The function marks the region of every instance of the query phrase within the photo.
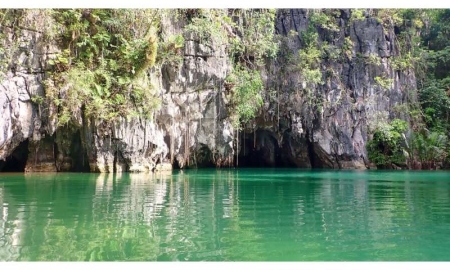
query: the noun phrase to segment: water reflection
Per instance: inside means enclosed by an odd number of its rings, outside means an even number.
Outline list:
[[[450,182],[440,172],[431,176],[437,181],[425,180],[429,175],[414,178],[383,173],[378,180],[373,173],[295,171],[291,170],[194,170],[172,174],[21,174],[0,175],[0,261],[56,261],[166,261],[205,260],[226,261],[383,260],[446,260],[450,251]]]

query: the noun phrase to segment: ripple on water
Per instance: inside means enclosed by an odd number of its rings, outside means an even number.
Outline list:
[[[372,172],[287,170],[260,170],[203,170],[179,172],[164,176],[128,174],[57,174],[17,175],[0,178],[0,260],[148,260],[171,261],[309,261],[396,260],[405,261],[428,260],[447,260],[450,253],[450,174],[446,172]]]

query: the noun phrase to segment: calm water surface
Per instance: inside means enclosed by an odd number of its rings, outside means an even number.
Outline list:
[[[246,169],[233,170],[192,170],[165,175],[129,174],[0,174],[0,261],[179,261],[432,261],[450,261],[450,172],[379,172],[325,171]]]

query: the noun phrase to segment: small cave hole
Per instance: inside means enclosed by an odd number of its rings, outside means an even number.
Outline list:
[[[19,144],[14,150],[11,155],[7,157],[4,161],[0,161],[0,172],[24,172],[28,157],[28,143],[29,143],[28,139]]]

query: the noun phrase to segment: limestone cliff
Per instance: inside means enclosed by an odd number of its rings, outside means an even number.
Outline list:
[[[279,10],[276,23],[276,32],[285,37],[281,45],[284,49],[276,60],[269,64],[264,72],[267,79],[267,88],[272,90],[272,98],[268,95],[262,115],[257,119],[253,129],[246,134],[247,146],[241,156],[253,155],[257,163],[272,166],[320,167],[327,168],[368,168],[370,164],[367,156],[366,145],[368,141],[368,127],[376,118],[385,114],[390,118],[405,118],[406,115],[397,114],[394,107],[407,103],[408,93],[414,93],[416,88],[414,72],[410,69],[404,70],[395,69],[392,64],[394,57],[399,54],[393,27],[386,27],[378,20],[368,15],[362,19],[351,20],[351,10],[339,10],[332,15],[333,20],[329,26],[311,26],[311,11],[302,10]],[[305,42],[298,33],[307,32],[309,27],[318,34],[318,44],[328,49],[326,57],[321,59],[319,66],[322,76],[322,83],[310,84],[302,77],[297,67],[302,64],[288,59],[290,53],[305,49]],[[379,81],[386,81],[385,86]]]
[[[366,168],[370,165],[367,156],[368,127],[371,117],[387,112],[391,118],[406,116],[396,115],[393,108],[406,102],[408,90],[415,90],[415,74],[409,70],[398,71],[392,67],[392,57],[398,54],[394,29],[384,26],[370,15],[358,20],[351,20],[351,10],[339,10],[332,16],[337,29],[324,28],[319,25],[314,26],[320,44],[326,43],[341,52],[339,57],[322,58],[319,65],[323,82],[312,84],[305,82],[291,56],[296,54],[306,46],[301,33],[310,29],[310,10],[296,10],[278,10],[275,25],[282,49],[276,58],[269,61],[261,71],[265,82],[265,102],[257,118],[248,124],[242,132],[236,134],[227,107],[224,80],[232,68],[226,47],[215,44],[205,44],[194,34],[184,35],[183,61],[181,65],[164,64],[148,70],[148,78],[160,97],[161,105],[151,120],[140,117],[119,119],[109,124],[85,117],[82,112],[73,112],[78,120],[75,124],[59,127],[55,125],[55,108],[41,102],[46,95],[43,81],[49,69],[47,61],[61,50],[54,41],[45,39],[45,23],[30,23],[36,13],[28,12],[23,26],[13,28],[1,26],[3,46],[11,48],[11,58],[2,71],[0,96],[0,170],[51,171],[89,171],[109,172],[165,170],[175,167],[206,166],[234,166],[239,159],[239,166],[278,166],[344,168]],[[161,24],[161,36],[167,36],[183,33],[185,22],[168,17]],[[381,77],[387,84],[379,85]],[[27,22],[35,28],[26,27]]]

